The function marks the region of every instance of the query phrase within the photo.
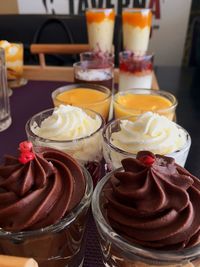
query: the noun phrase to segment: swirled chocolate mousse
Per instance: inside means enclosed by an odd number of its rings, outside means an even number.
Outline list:
[[[91,178],[85,170],[81,168],[77,162],[69,155],[61,151],[55,149],[44,147],[33,147],[31,142],[26,141],[21,143],[19,147],[20,153],[19,157],[6,156],[4,164],[0,168],[0,254],[4,254],[13,256],[30,257],[36,259],[40,267],[50,267],[81,266],[84,255],[84,239],[88,210],[92,193],[92,182]]]
[[[19,158],[10,156],[6,156],[4,165],[0,167],[0,227],[9,231],[17,231],[37,229],[54,224],[64,217],[67,214],[79,203],[84,194],[85,188],[85,180],[81,169],[73,158],[57,150],[46,148],[40,148],[39,153],[26,152],[22,152]],[[32,159],[27,161],[27,158]]]
[[[104,187],[104,191],[106,198],[106,203],[104,206],[104,214],[112,228],[119,234],[134,244],[141,245],[145,247],[166,250],[180,249],[192,247],[200,242],[200,214],[199,210],[200,196],[200,181],[185,169],[175,163],[174,158],[159,155],[155,155],[147,151],[142,151],[137,154],[137,159],[129,158],[122,160],[123,170],[114,173],[110,180]]]

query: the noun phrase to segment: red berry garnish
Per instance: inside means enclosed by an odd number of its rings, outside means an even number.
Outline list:
[[[35,158],[35,154],[33,152],[29,151],[23,151],[20,155],[18,159],[20,163],[25,164],[30,161],[34,159]]]
[[[32,151],[32,147],[33,147],[32,143],[29,141],[23,141],[25,142],[21,142],[19,145],[19,150],[22,152],[28,151]]]
[[[139,158],[139,160],[144,164],[148,166],[150,166],[155,162],[155,158],[149,155],[145,155]]]

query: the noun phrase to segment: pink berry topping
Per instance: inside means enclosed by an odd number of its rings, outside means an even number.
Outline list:
[[[33,147],[32,143],[29,141],[23,141],[25,142],[21,142],[19,145],[19,149],[21,152],[28,151],[32,151],[32,147]]]
[[[19,159],[18,157],[20,163],[25,164],[30,161],[34,159],[35,158],[35,154],[32,151],[33,146],[31,142],[29,141],[23,141],[25,142],[21,142],[19,145],[20,154]]]
[[[150,166],[155,162],[155,158],[149,155],[145,155],[139,158],[139,160],[144,164],[148,166]]]

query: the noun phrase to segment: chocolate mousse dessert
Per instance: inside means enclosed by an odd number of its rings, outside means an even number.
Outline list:
[[[86,218],[92,192],[92,182],[90,177],[71,156],[55,149],[44,147],[37,147],[33,150],[31,141],[21,142],[19,147],[20,153],[19,157],[5,156],[5,162],[0,168],[0,254],[35,258],[40,267],[48,267],[81,266],[83,259],[83,254],[84,244],[83,239],[85,230]]]
[[[132,267],[145,265],[150,266],[162,265],[169,266],[184,266],[185,262],[190,262],[190,266],[200,266],[200,224],[200,180],[185,169],[177,164],[173,158],[154,154],[148,151],[139,151],[136,158],[127,158],[121,161],[123,168],[117,170],[111,173],[109,177],[105,177],[94,193],[93,200],[93,213],[99,230],[104,238],[100,238],[105,263],[109,266],[128,266]],[[94,201],[99,201],[99,206],[95,207]],[[104,236],[103,232],[108,234],[108,236]],[[101,228],[103,223],[105,228]]]

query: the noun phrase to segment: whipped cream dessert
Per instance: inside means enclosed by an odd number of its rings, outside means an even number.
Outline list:
[[[181,127],[164,116],[154,113],[150,112],[146,112],[138,117],[137,121],[123,120],[118,120],[119,125],[118,129],[110,133],[110,136],[108,136],[109,129],[105,130],[104,137],[104,157],[106,161],[111,167],[112,170],[121,166],[121,159],[128,157],[135,157],[138,152],[142,150],[148,150],[154,153],[163,155],[167,155],[172,157],[177,161],[175,162],[183,166],[184,166],[190,148],[191,142],[189,134]]]
[[[125,91],[129,89],[150,89],[152,88],[153,68],[153,55],[138,56],[129,51],[125,51],[120,53],[119,76],[119,91]]]
[[[127,158],[122,161],[123,170],[114,172],[103,188],[106,200],[106,206],[100,205],[105,208],[103,213],[111,227],[120,235],[129,241],[134,245],[141,245],[146,248],[150,248],[166,250],[179,250],[192,247],[199,244],[200,236],[200,216],[199,212],[200,192],[200,182],[198,178],[194,176],[185,169],[176,164],[173,158],[154,154],[148,151],[142,151],[137,154],[136,159]]]
[[[8,79],[15,79],[21,77],[21,76],[23,72],[23,45],[19,43],[9,43],[9,42],[5,40],[1,40],[3,41],[0,41],[0,47],[2,47],[5,51],[5,56],[7,69],[8,75]]]
[[[101,8],[103,9],[91,9],[87,11],[86,12],[87,27],[89,43],[90,49],[94,51],[106,53],[108,52],[112,52],[112,47],[114,28],[114,24],[115,14],[113,9],[105,9]]]
[[[0,197],[1,201],[0,210],[0,254],[30,258],[32,256],[38,263],[40,267],[45,267],[58,266],[62,267],[69,266],[80,266],[83,259],[84,244],[82,241],[84,237],[87,218],[87,213],[90,203],[92,192],[92,182],[91,178],[70,155],[54,149],[46,147],[33,147],[31,142],[26,141],[19,144],[19,156],[14,156],[6,155],[3,163],[0,167]]]
[[[152,21],[152,13],[150,9],[133,9],[129,8],[131,9],[124,9],[122,13],[123,27],[123,42],[124,48],[125,50],[129,50],[140,55],[143,55],[148,49],[149,40],[150,32]]]
[[[29,139],[33,142],[34,145],[41,146],[47,146],[59,149],[71,155],[81,163],[86,163],[92,161],[101,159],[101,150],[102,146],[101,141],[101,131],[103,124],[102,118],[97,114],[93,117],[89,115],[82,109],[74,106],[66,105],[61,105],[54,109],[52,114],[43,119],[39,125],[34,119],[29,123],[31,132],[35,135],[34,137],[28,134]]]

